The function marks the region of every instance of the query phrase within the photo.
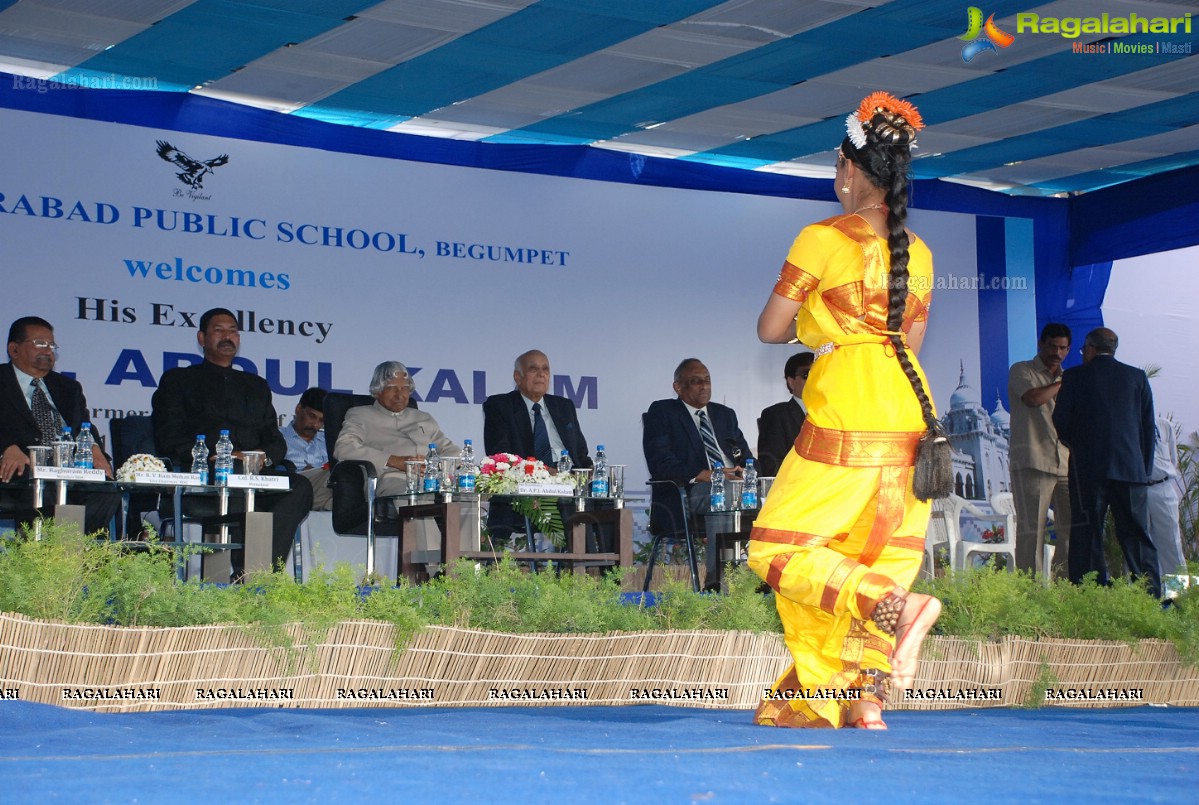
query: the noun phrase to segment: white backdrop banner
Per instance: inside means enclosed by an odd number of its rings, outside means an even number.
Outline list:
[[[365,392],[375,364],[397,359],[412,368],[418,398],[452,438],[482,440],[482,400],[512,388],[512,360],[533,347],[550,356],[554,392],[574,400],[588,444],[605,443],[612,462],[627,464],[628,489],[644,487],[640,416],[654,399],[672,397],[672,370],[685,356],[703,359],[713,374],[713,399],[734,407],[752,446],[760,409],[786,397],[781,366],[796,347],[762,345],[755,338],[756,316],[770,293],[791,241],[802,226],[840,211],[834,204],[723,193],[668,189],[418,163],[0,109],[5,170],[0,178],[0,238],[5,292],[0,300],[4,326],[21,315],[41,315],[55,325],[60,371],[74,373],[83,384],[100,433],[113,416],[149,412],[151,396],[163,371],[201,359],[195,333],[200,312],[219,305],[239,312],[243,331],[240,366],[269,380],[282,425],[290,420],[297,396],[309,386]],[[915,211],[910,224],[934,250],[939,284],[923,358],[942,412],[964,366],[967,377],[978,377],[978,295],[968,281],[975,276],[975,221],[970,215]]]

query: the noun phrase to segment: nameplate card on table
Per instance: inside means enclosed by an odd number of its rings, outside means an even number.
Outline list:
[[[133,483],[161,486],[196,487],[205,486],[201,481],[200,474],[159,471],[141,471],[136,473],[133,479]]]
[[[100,469],[91,469],[75,467],[63,467],[35,466],[33,470],[33,477],[46,480],[81,481],[95,481],[102,482],[106,480],[105,472]]]
[[[287,490],[290,488],[289,477],[279,475],[258,475],[230,474],[228,482],[228,487],[233,488],[256,489]]]
[[[573,496],[575,492],[575,487],[571,485],[553,484],[539,484],[523,483],[517,485],[517,495],[545,496]]]

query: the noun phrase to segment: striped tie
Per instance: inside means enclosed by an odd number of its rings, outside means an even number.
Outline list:
[[[60,438],[63,420],[51,404],[41,384],[40,378],[34,377],[31,383],[33,390],[31,400],[31,408],[41,436],[41,443],[49,447],[56,439]]]
[[[714,431],[709,421],[705,411],[701,410],[698,413],[700,431],[710,468],[714,467],[717,463],[725,465],[725,457],[718,445]]]

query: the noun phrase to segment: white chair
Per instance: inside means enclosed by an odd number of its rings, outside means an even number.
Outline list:
[[[935,574],[935,560],[936,550],[944,545],[948,553],[948,566],[950,573],[957,567],[956,558],[957,544],[961,541],[958,524],[961,508],[965,500],[953,494],[947,498],[934,500],[925,539],[924,560],[920,573],[926,578],[933,578]]]
[[[977,523],[990,523],[1003,528],[1003,540],[998,542],[978,542],[960,539],[961,529],[959,514],[959,543],[956,553],[959,569],[965,568],[969,564],[971,557],[977,554],[1002,555],[1008,557],[1007,570],[1012,573],[1015,568],[1015,534],[1016,526],[1014,500],[1010,491],[994,495],[990,502],[991,511],[987,511],[968,501],[962,501],[961,514],[968,515]]]

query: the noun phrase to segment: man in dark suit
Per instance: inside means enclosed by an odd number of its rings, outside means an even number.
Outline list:
[[[513,377],[516,388],[507,393],[490,396],[484,403],[484,449],[488,455],[504,452],[526,457],[535,457],[551,468],[555,467],[562,450],[567,450],[575,468],[590,468],[592,464],[586,440],[580,428],[575,407],[569,399],[548,393],[551,376],[547,355],[537,350],[530,350],[515,360]],[[488,531],[495,540],[507,540],[514,530],[524,531],[523,518],[519,518],[504,500],[492,499],[489,510]]]
[[[72,434],[77,434],[82,422],[90,420],[87,404],[81,384],[74,379],[54,371],[58,347],[51,324],[41,317],[29,316],[18,319],[11,325],[8,340],[9,364],[0,365],[0,482],[7,484],[15,477],[24,476],[30,463],[27,447],[31,445],[48,445],[61,437],[63,425],[70,426]],[[116,493],[72,490],[67,498],[71,503],[85,506],[85,528],[88,534],[107,528],[120,503],[120,495]],[[32,510],[31,490],[4,490],[5,506],[16,510],[19,522],[31,519],[37,514]],[[114,473],[108,458],[97,444],[93,449],[93,467],[104,470],[109,479]],[[43,505],[43,514],[52,514],[54,503]]]
[[[1156,550],[1148,532],[1148,489],[1154,460],[1155,428],[1152,394],[1146,373],[1114,359],[1119,338],[1108,328],[1098,328],[1087,334],[1083,348],[1083,364],[1064,372],[1052,419],[1060,438],[1070,449],[1069,475],[1072,492],[1072,524],[1068,564],[1070,581],[1078,583],[1087,572],[1097,571],[1100,583],[1107,583],[1108,577],[1103,550],[1103,530],[1106,513],[1110,508],[1125,561],[1134,578],[1146,578],[1150,592],[1160,598],[1160,581]]]
[[[708,368],[697,358],[687,358],[675,369],[673,386],[678,398],[655,401],[643,417],[643,450],[652,481],[669,480],[688,487],[688,504],[691,512],[698,514],[708,510],[713,463],[719,459],[727,479],[741,478],[745,460],[754,458],[738,424],[736,413],[730,408],[711,401],[711,378]],[[678,492],[668,484],[652,484],[650,531],[655,534],[682,534],[684,527],[684,517]],[[716,585],[716,550],[708,551],[709,580]],[[707,448],[700,428],[710,428],[715,444]]]
[[[792,398],[763,409],[758,420],[757,462],[760,476],[775,477],[784,459],[791,450],[806,417],[806,410],[802,401],[802,395],[815,355],[810,352],[801,352],[791,356],[784,366],[784,380]]]

